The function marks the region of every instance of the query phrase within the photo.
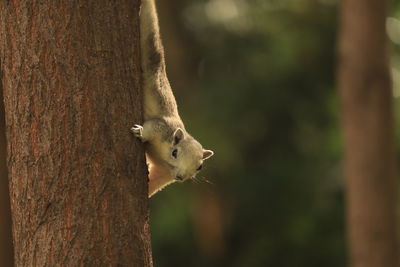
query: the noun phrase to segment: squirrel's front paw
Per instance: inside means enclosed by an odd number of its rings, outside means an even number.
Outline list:
[[[131,131],[135,136],[136,137],[142,140],[143,136],[143,126],[136,124],[130,129]]]

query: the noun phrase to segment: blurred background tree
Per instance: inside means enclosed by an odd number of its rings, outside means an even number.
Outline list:
[[[389,64],[388,39],[385,28],[390,29],[390,21],[387,17],[387,7],[388,1],[364,0],[345,0],[341,2],[339,50],[337,67],[338,77],[338,88],[340,92],[341,104],[341,118],[343,131],[346,186],[346,214],[349,258],[350,266],[355,267],[367,267],[400,266],[399,257],[397,226],[397,182],[394,134],[393,95]]]
[[[338,118],[338,99],[335,84],[335,68],[338,0],[172,0],[158,2],[162,32],[167,58],[167,70],[186,126],[203,144],[216,152],[196,181],[171,186],[151,199],[151,218],[154,260],[156,266],[308,266],[347,266],[345,232],[342,163],[342,148]],[[400,16],[399,5],[391,7],[392,22],[396,25]],[[394,67],[399,67],[399,46],[394,51]],[[397,24],[394,36],[400,36]]]

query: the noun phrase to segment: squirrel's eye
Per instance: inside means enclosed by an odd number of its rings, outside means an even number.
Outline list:
[[[177,158],[177,151],[178,153],[177,149],[174,149],[172,152],[172,156],[175,158]]]
[[[200,165],[196,170],[196,171],[200,171],[201,170],[203,165]]]

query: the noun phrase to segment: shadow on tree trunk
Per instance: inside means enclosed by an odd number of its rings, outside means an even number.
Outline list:
[[[10,203],[8,181],[7,169],[6,162],[6,147],[4,107],[2,83],[0,79],[0,231],[1,235],[0,242],[0,266],[8,267],[9,266],[13,266],[13,250],[11,228],[11,216]]]

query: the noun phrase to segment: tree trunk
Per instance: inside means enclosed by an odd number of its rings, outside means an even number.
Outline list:
[[[148,210],[146,170],[143,147],[129,132],[130,125],[142,122],[141,103],[139,45],[139,1],[99,1],[95,0],[41,1],[14,0],[0,2],[0,22],[1,58],[6,116],[9,173],[15,254],[15,265],[21,266],[152,266],[148,221]]]
[[[11,218],[10,205],[8,185],[8,180],[6,162],[6,146],[4,114],[4,108],[1,78],[0,81],[0,231],[1,235],[0,242],[0,266],[8,267],[9,266],[13,266],[13,251],[11,229]]]
[[[391,82],[388,65],[388,46],[385,31],[385,25],[387,2],[380,0],[343,0],[342,5],[339,65],[338,76],[342,105],[342,115],[345,149],[345,174],[347,178],[347,222],[349,237],[349,254],[352,267],[371,267],[398,266],[398,249],[396,227],[396,191],[394,137]]]

